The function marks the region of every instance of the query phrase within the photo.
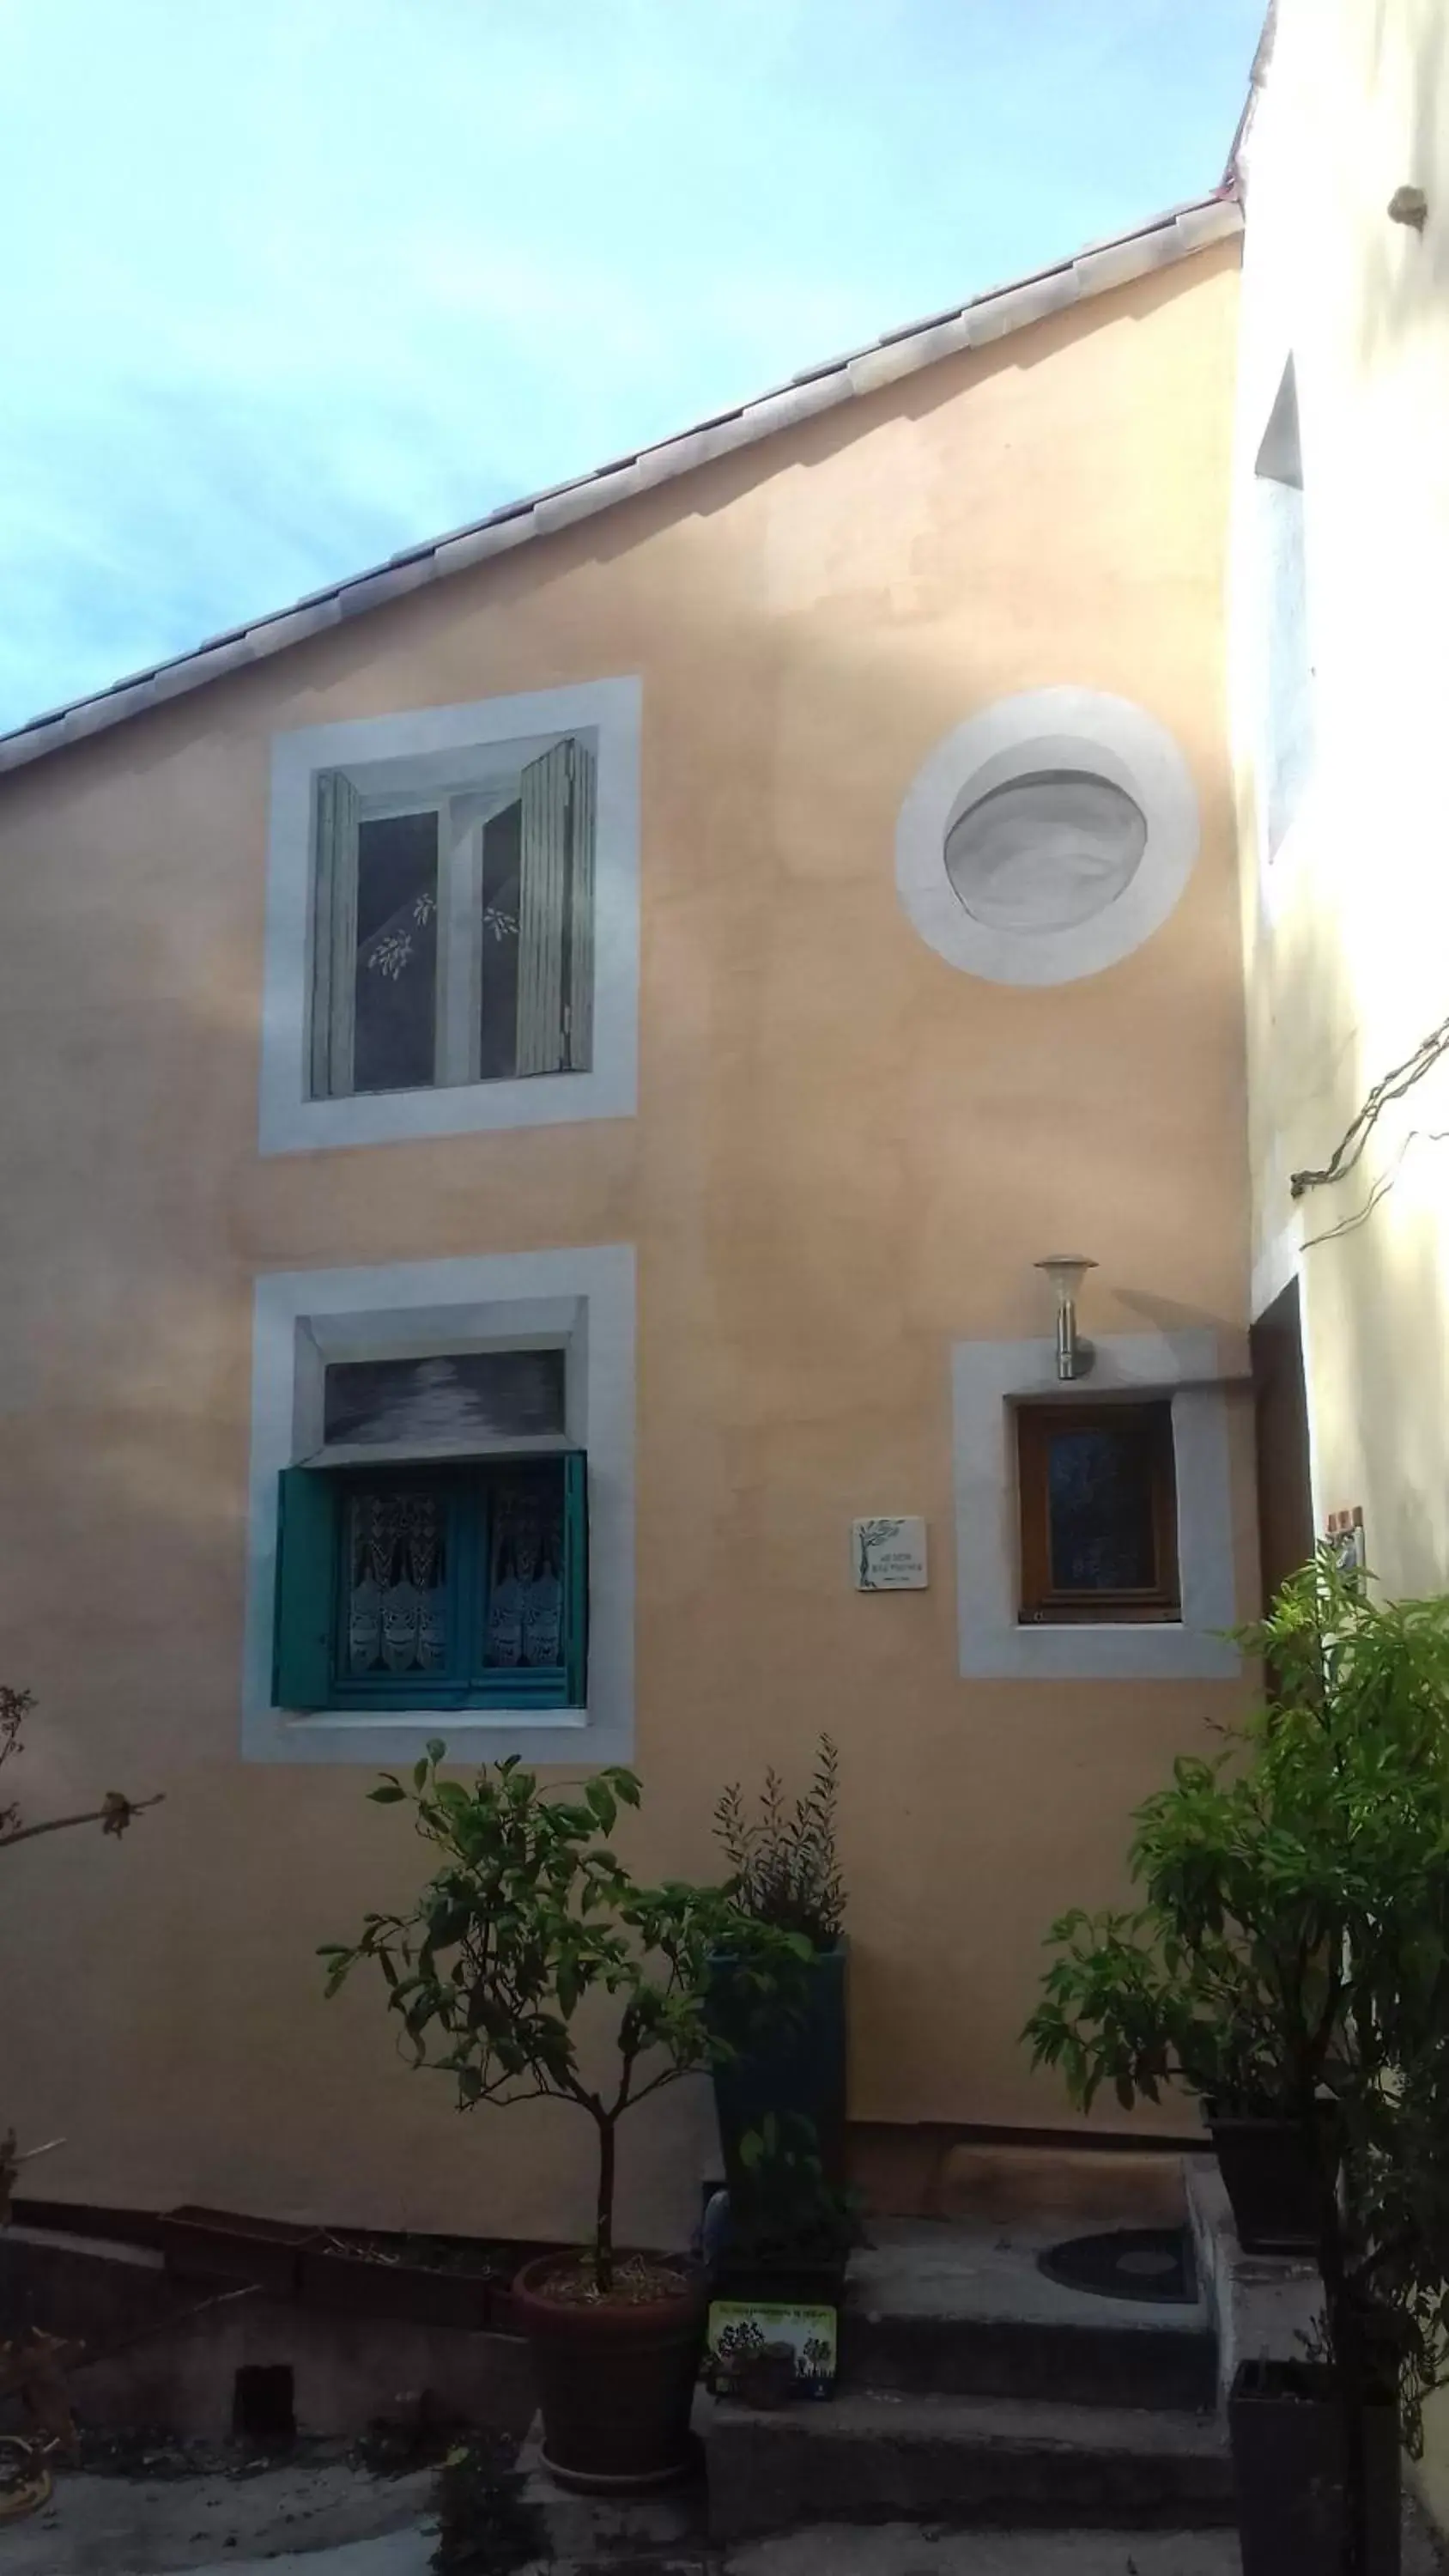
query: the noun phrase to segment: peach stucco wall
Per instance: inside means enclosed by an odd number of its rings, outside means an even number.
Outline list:
[[[1227,246],[375,614],[11,779],[0,790],[4,1229],[0,1284],[5,1674],[40,1695],[19,1785],[36,1812],[118,1785],[168,1794],[128,1841],[41,1840],[6,1864],[1,2121],[67,2141],[44,2168],[48,2192],[117,2203],[214,2202],[375,2222],[553,2232],[581,2219],[584,2141],[561,2112],[455,2119],[441,2081],[406,2074],[371,1993],[322,2006],[313,1948],[408,1886],[415,1850],[395,1816],[363,1804],[364,1770],[242,1766],[238,1746],[251,1287],[258,1270],[629,1240],[640,1263],[637,1750],[647,1801],[634,1848],[651,1867],[707,1871],[717,1786],[772,1759],[798,1774],[820,1726],[839,1737],[855,1963],[854,2111],[871,2120],[1054,2120],[1064,2109],[1015,2044],[1052,1910],[1117,1893],[1126,1810],[1232,1701],[1229,1685],[964,1683],[956,1674],[948,1353],[957,1336],[1020,1337],[1044,1322],[1031,1260],[1067,1240],[1095,1254],[1092,1330],[1243,1325],[1247,1253],[1240,980],[1221,698],[1221,591],[1237,275]],[[259,1159],[255,1127],[269,738],[276,729],[624,672],[644,680],[642,1082],[637,1120]],[[921,944],[895,898],[892,836],[903,792],[938,736],[999,694],[1063,681],[1137,699],[1177,736],[1203,802],[1203,854],[1174,918],[1129,961],[1087,981],[1031,992],[970,980]],[[626,2159],[636,2225],[682,2216],[708,2153],[702,2104],[687,2091],[644,2117]],[[847,1589],[847,1522],[880,1508],[923,1511],[932,1528],[932,1588],[879,1599]]]

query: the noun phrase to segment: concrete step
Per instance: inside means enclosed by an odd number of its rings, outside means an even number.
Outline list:
[[[1039,2271],[1036,2255],[1050,2239],[1039,2231],[1006,2233],[928,2221],[879,2222],[872,2245],[852,2258],[842,2325],[842,2377],[845,2385],[877,2391],[1032,2399],[1102,2407],[1208,2409],[1216,2391],[1216,2348],[1206,2308],[1140,2304],[1064,2288]]]
[[[1233,2475],[1224,2435],[1216,2419],[1148,2409],[1115,2409],[951,2396],[847,2391],[831,2402],[760,2413],[727,2400],[713,2407],[705,2433],[711,2537],[723,2544],[814,2522],[912,2521],[1013,2529],[1198,2529],[1234,2521]]]
[[[724,2576],[1242,2576],[1237,2534],[1226,2530],[1153,2534],[1095,2531],[1019,2533],[946,2531],[937,2527],[880,2525],[864,2528],[820,2525],[744,2545],[725,2559]]]
[[[867,2528],[821,2524],[741,2545],[726,2555],[722,2576],[1242,2576],[1237,2534],[1226,2529],[1155,2533],[1084,2531],[1017,2533],[952,2531],[936,2526],[875,2525]],[[1414,2507],[1405,2513],[1402,2576],[1442,2576],[1443,2565],[1426,2522]],[[689,2560],[676,2576],[706,2576],[705,2564]]]
[[[949,2129],[920,2124],[852,2122],[850,2129],[850,2175],[868,2207],[882,2216],[923,2216],[982,2227],[1050,2224],[1060,2236],[1116,2225],[1178,2225],[1184,2217],[1181,2157],[1176,2153],[1068,2146],[969,2143]]]

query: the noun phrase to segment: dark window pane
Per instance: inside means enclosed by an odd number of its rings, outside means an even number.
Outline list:
[[[1052,1588],[1061,1591],[1125,1591],[1151,1588],[1158,1582],[1150,1446],[1138,1435],[1097,1424],[1054,1432],[1049,1445],[1048,1502]]]
[[[358,1092],[426,1087],[434,1081],[437,962],[438,874],[437,817],[434,812],[361,822],[358,840],[358,941],[355,989],[354,1086]]]
[[[348,1499],[348,1587],[343,1671],[348,1678],[385,1674],[425,1676],[443,1671],[449,1658],[445,1507],[436,1490],[357,1489]]]
[[[1033,932],[1085,923],[1118,897],[1134,877],[1146,845],[1147,821],[1133,799],[1112,781],[1083,772],[1041,771],[1009,781],[976,800],[951,828],[944,847],[948,877],[967,912],[989,926]]]
[[[480,972],[480,1079],[508,1079],[516,1074],[519,954],[521,839],[522,807],[519,801],[490,819],[483,832],[482,901]]]
[[[483,1664],[489,1668],[558,1666],[562,1660],[564,1470],[561,1460],[501,1471],[488,1479],[488,1588]]]
[[[466,1353],[328,1365],[324,1381],[324,1440],[330,1444],[401,1443],[412,1440],[520,1439],[562,1433],[565,1426],[565,1353],[559,1349]]]

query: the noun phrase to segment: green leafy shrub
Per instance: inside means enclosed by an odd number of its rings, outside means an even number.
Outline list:
[[[1387,2372],[1397,2380],[1406,2437],[1417,2448],[1423,2394],[1449,2376],[1449,1599],[1381,1604],[1325,1552],[1284,1587],[1268,1619],[1241,1640],[1270,1676],[1271,1696],[1211,1761],[1179,1759],[1170,1785],[1137,1810],[1128,1858],[1142,1900],[1133,1910],[1063,1915],[1048,1935],[1056,1953],[1026,2032],[1035,2061],[1057,2067],[1084,2108],[1108,2084],[1125,2108],[1177,2084],[1228,2109],[1273,2113],[1298,2122],[1317,2176],[1319,2257],[1325,2292],[1324,2352],[1352,2409]]]
[[[757,1922],[802,1935],[817,1950],[832,1949],[844,1926],[845,1894],[836,1845],[839,1757],[833,1739],[822,1733],[810,1788],[790,1803],[777,1771],[768,1769],[754,1816],[748,1815],[739,1783],[724,1789],[714,1809],[716,1833],[730,1866],[730,1889],[743,1912]]]
[[[741,2142],[738,2175],[730,2191],[729,2243],[732,2262],[746,2269],[785,2269],[835,2265],[864,2240],[859,2196],[833,2188],[824,2171],[813,2121],[798,2113],[765,2113],[758,2129],[748,2131]]]

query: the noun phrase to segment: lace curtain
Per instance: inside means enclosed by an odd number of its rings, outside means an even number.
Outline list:
[[[348,1671],[353,1677],[382,1672],[403,1674],[439,1670],[446,1664],[449,1646],[446,1588],[448,1570],[443,1516],[437,1495],[421,1490],[414,1492],[358,1492],[350,1500],[350,1588],[348,1622]]]
[[[489,1668],[554,1666],[562,1655],[563,1496],[561,1476],[534,1474],[498,1478],[491,1495],[488,1607],[484,1660]]]

